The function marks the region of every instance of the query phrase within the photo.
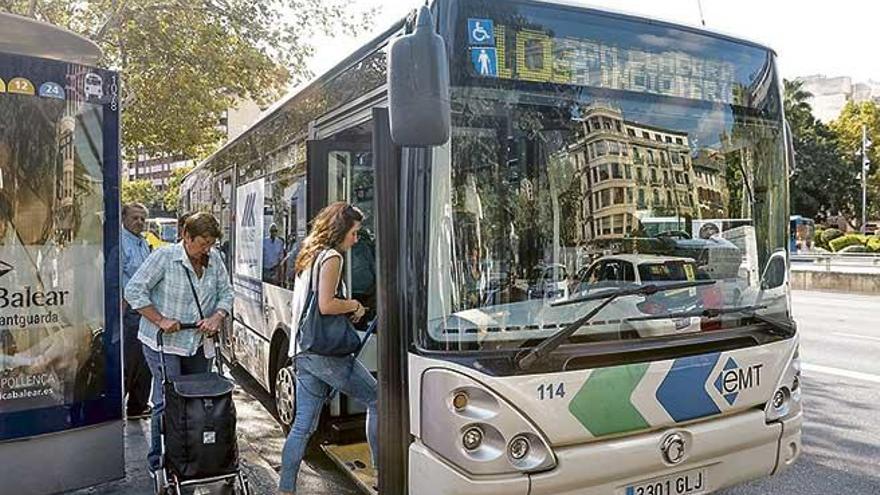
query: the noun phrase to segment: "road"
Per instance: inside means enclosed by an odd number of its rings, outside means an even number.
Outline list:
[[[725,495],[765,495],[769,494],[826,495],[846,494],[871,495],[880,494],[880,421],[880,339],[880,295],[874,296],[798,291],[793,294],[793,310],[800,329],[805,408],[804,443],[803,455],[793,468],[777,476],[719,492]]]

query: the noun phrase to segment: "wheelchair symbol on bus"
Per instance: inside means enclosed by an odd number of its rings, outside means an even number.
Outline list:
[[[470,45],[489,46],[494,46],[495,42],[494,35],[494,22],[490,19],[476,19],[472,18],[468,20],[468,29]]]

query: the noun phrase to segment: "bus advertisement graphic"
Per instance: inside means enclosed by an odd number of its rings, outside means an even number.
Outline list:
[[[237,207],[235,232],[237,245],[235,252],[235,275],[244,277],[259,281],[261,280],[262,260],[263,216],[264,191],[265,179],[261,179],[242,186],[238,188],[236,200]]]

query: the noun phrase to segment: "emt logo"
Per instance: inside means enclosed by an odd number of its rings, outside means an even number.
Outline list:
[[[761,372],[764,364],[758,364],[743,368],[731,357],[726,362],[723,369],[719,374],[714,383],[715,388],[721,393],[730,406],[734,405],[739,393],[750,388],[759,387],[761,383]]]

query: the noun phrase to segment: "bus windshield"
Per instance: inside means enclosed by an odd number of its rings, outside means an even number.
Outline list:
[[[786,252],[788,217],[786,161],[779,90],[773,54],[767,49],[688,31],[558,6],[519,4],[503,12],[487,11],[484,3],[464,3],[455,35],[461,57],[452,61],[453,126],[451,144],[435,152],[431,186],[431,227],[427,343],[442,349],[504,347],[546,337],[585,314],[600,301],[555,306],[551,303],[625,285],[657,284],[706,279],[716,283],[647,296],[622,296],[575,334],[574,341],[664,337],[740,326],[743,316],[729,312],[708,326],[702,317],[662,319],[662,315],[708,308],[736,307],[760,303],[762,312],[788,316],[787,287],[762,288],[760,277],[770,260]],[[482,43],[472,35],[476,24],[493,35]],[[483,51],[490,54],[488,70]]]

